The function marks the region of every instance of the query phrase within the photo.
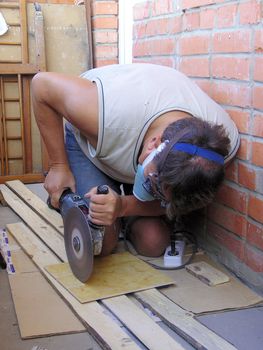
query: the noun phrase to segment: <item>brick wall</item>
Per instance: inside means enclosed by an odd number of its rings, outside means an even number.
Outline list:
[[[92,27],[93,39],[93,44],[94,67],[97,67],[109,64],[113,64],[118,63],[118,1],[112,0],[103,1],[99,0],[91,0]]]
[[[204,91],[225,108],[238,126],[241,136],[241,146],[236,159],[227,169],[225,182],[218,194],[216,202],[207,209],[207,219],[203,227],[202,242],[210,252],[217,255],[220,260],[231,268],[240,276],[263,292],[263,54],[263,30],[260,22],[262,11],[262,1],[256,0],[229,1],[215,0],[183,0],[179,1],[157,0],[137,4],[134,9],[134,41],[133,50],[134,62],[151,62],[170,66],[180,70],[195,80]]]

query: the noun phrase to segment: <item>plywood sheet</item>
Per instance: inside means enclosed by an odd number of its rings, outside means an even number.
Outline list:
[[[8,276],[20,331],[21,336],[23,339],[27,338],[38,337],[46,335],[73,333],[87,330],[86,329],[42,275],[39,270],[19,247],[13,244],[13,239],[9,237],[11,243],[12,255],[12,260],[15,267],[16,273]]]
[[[106,257],[96,257],[94,264],[94,268],[92,276],[86,284],[81,283],[73,274],[68,263],[63,263],[47,266],[46,270],[60,283],[75,297],[82,303],[83,303],[142,290],[165,285],[173,284],[174,280],[163,273],[154,269],[146,263],[135,257],[128,252],[113,254]]]
[[[242,283],[225,269],[214,262],[205,255],[202,255],[195,258],[194,262],[205,261],[211,265],[222,271],[230,277],[230,282],[211,287],[205,284],[195,277],[190,274],[184,269],[166,272],[169,276],[173,277],[177,287],[172,286],[161,290],[167,297],[186,310],[191,311],[197,314],[212,311],[241,308],[253,305],[263,301],[263,298],[254,292]]]

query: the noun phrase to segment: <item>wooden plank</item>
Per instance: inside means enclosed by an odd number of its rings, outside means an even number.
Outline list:
[[[210,286],[214,286],[220,284],[225,283],[230,281],[230,279],[227,275],[203,261],[199,262],[197,262],[190,264],[186,266],[186,270],[206,284]]]
[[[39,71],[38,67],[32,64],[28,64],[10,63],[1,63],[0,66],[0,74],[35,74]]]
[[[175,350],[183,349],[185,348],[181,345],[174,339],[170,336],[159,326],[141,309],[132,302],[127,296],[124,295],[119,297],[106,299],[102,300],[103,304],[107,306],[111,312],[115,314],[120,321],[124,323],[127,328],[135,334],[135,336],[141,340],[148,349],[157,350],[163,349],[168,350],[168,349]]]
[[[58,233],[55,229],[50,226],[42,219],[5,185],[0,185],[0,190],[4,199],[9,206],[26,222],[29,227],[31,227],[35,234],[41,238],[53,252],[56,252],[57,256],[63,261],[67,261],[67,258],[64,245],[64,240],[61,234]]]
[[[22,64],[29,63],[28,44],[27,24],[27,18],[26,1],[24,0],[20,0],[20,24],[21,36],[22,56]]]
[[[39,70],[40,71],[46,71],[46,50],[45,46],[44,27],[44,20],[42,12],[39,4],[37,5],[37,9],[35,12],[34,24],[35,26],[35,47],[36,63]]]
[[[0,8],[13,8],[11,9],[15,8],[19,8],[19,3],[5,2],[0,2]]]
[[[46,335],[65,334],[79,332],[86,330],[83,325],[70,309],[46,280],[39,270],[9,235],[9,241],[13,264],[15,268],[15,274],[8,275],[16,313],[19,325],[20,333],[22,339],[42,336]],[[46,302],[42,303],[44,299]]]
[[[217,350],[232,350],[236,349],[235,347],[200,323],[193,318],[193,314],[181,308],[156,290],[151,289],[146,291],[135,293],[135,297],[155,313],[174,330],[196,348],[198,349]]]
[[[87,26],[88,44],[89,47],[88,52],[88,69],[92,69],[94,67],[93,56],[93,42],[92,33],[91,14],[91,1],[89,0],[85,0],[86,18]]]
[[[31,80],[29,76],[22,76],[22,98],[23,102],[22,109],[24,126],[23,130],[25,145],[24,143],[25,159],[25,173],[32,173],[33,169],[32,144],[31,120],[31,109],[30,88],[30,80]]]
[[[45,202],[41,199],[24,185],[21,181],[17,180],[7,181],[6,184],[21,200],[25,201],[28,206],[35,211],[44,219],[50,224],[59,232],[63,235],[64,234],[63,227],[63,221],[61,215],[54,210],[50,209]]]
[[[87,328],[104,349],[124,350],[135,350],[140,349],[130,337],[113,321],[111,317],[106,314],[105,309],[96,302],[81,304],[68,292],[45,270],[45,266],[51,263],[58,263],[59,261],[55,255],[51,253],[44,243],[39,240],[23,223],[7,225],[8,230],[34,262],[49,281],[63,298],[79,316],[85,324]]]
[[[23,109],[23,105],[22,86],[22,81],[21,74],[18,74],[18,81],[19,99],[19,115],[20,119],[21,137],[21,147],[22,155],[23,169],[23,173],[25,173],[25,149],[24,130],[24,126]],[[26,127],[28,127],[27,125]]]
[[[32,174],[13,175],[0,176],[0,184],[4,184],[7,181],[11,181],[17,179],[18,179],[24,183],[30,183],[43,182],[44,180],[44,176],[42,173],[38,174],[34,174],[30,173]]]
[[[7,139],[6,120],[5,101],[4,81],[3,77],[1,75],[0,80],[0,84],[2,107],[2,124],[1,126],[3,131],[2,136],[3,144],[2,142],[3,148],[2,162],[3,164],[3,173],[1,174],[5,175],[8,174],[8,165],[7,146]]]

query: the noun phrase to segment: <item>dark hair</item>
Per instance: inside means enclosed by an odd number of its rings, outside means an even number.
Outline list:
[[[171,149],[165,159],[165,149],[153,159],[157,167],[158,176],[162,189],[169,189],[171,196],[171,200],[167,207],[167,216],[171,219],[182,215],[205,206],[212,201],[218,189],[224,178],[224,165],[215,162],[197,155],[191,155],[181,151]],[[205,121],[192,117],[179,120],[169,125],[165,130],[162,136],[162,141],[174,139],[179,133],[179,138],[175,142],[189,143],[218,153],[223,156],[227,156],[230,143],[230,141],[226,134],[224,127],[220,125],[211,124]]]

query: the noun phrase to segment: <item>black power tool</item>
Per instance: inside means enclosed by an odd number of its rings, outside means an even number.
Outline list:
[[[93,267],[94,255],[99,255],[101,252],[105,228],[104,227],[93,224],[89,217],[89,211],[88,202],[83,198],[69,189],[66,189],[62,194],[59,201],[60,207],[60,212],[62,216],[64,225],[64,239],[67,257],[68,257],[69,264],[74,275],[83,283],[87,282],[93,271]],[[100,185],[97,189],[97,194],[106,194],[110,191],[107,185]]]

